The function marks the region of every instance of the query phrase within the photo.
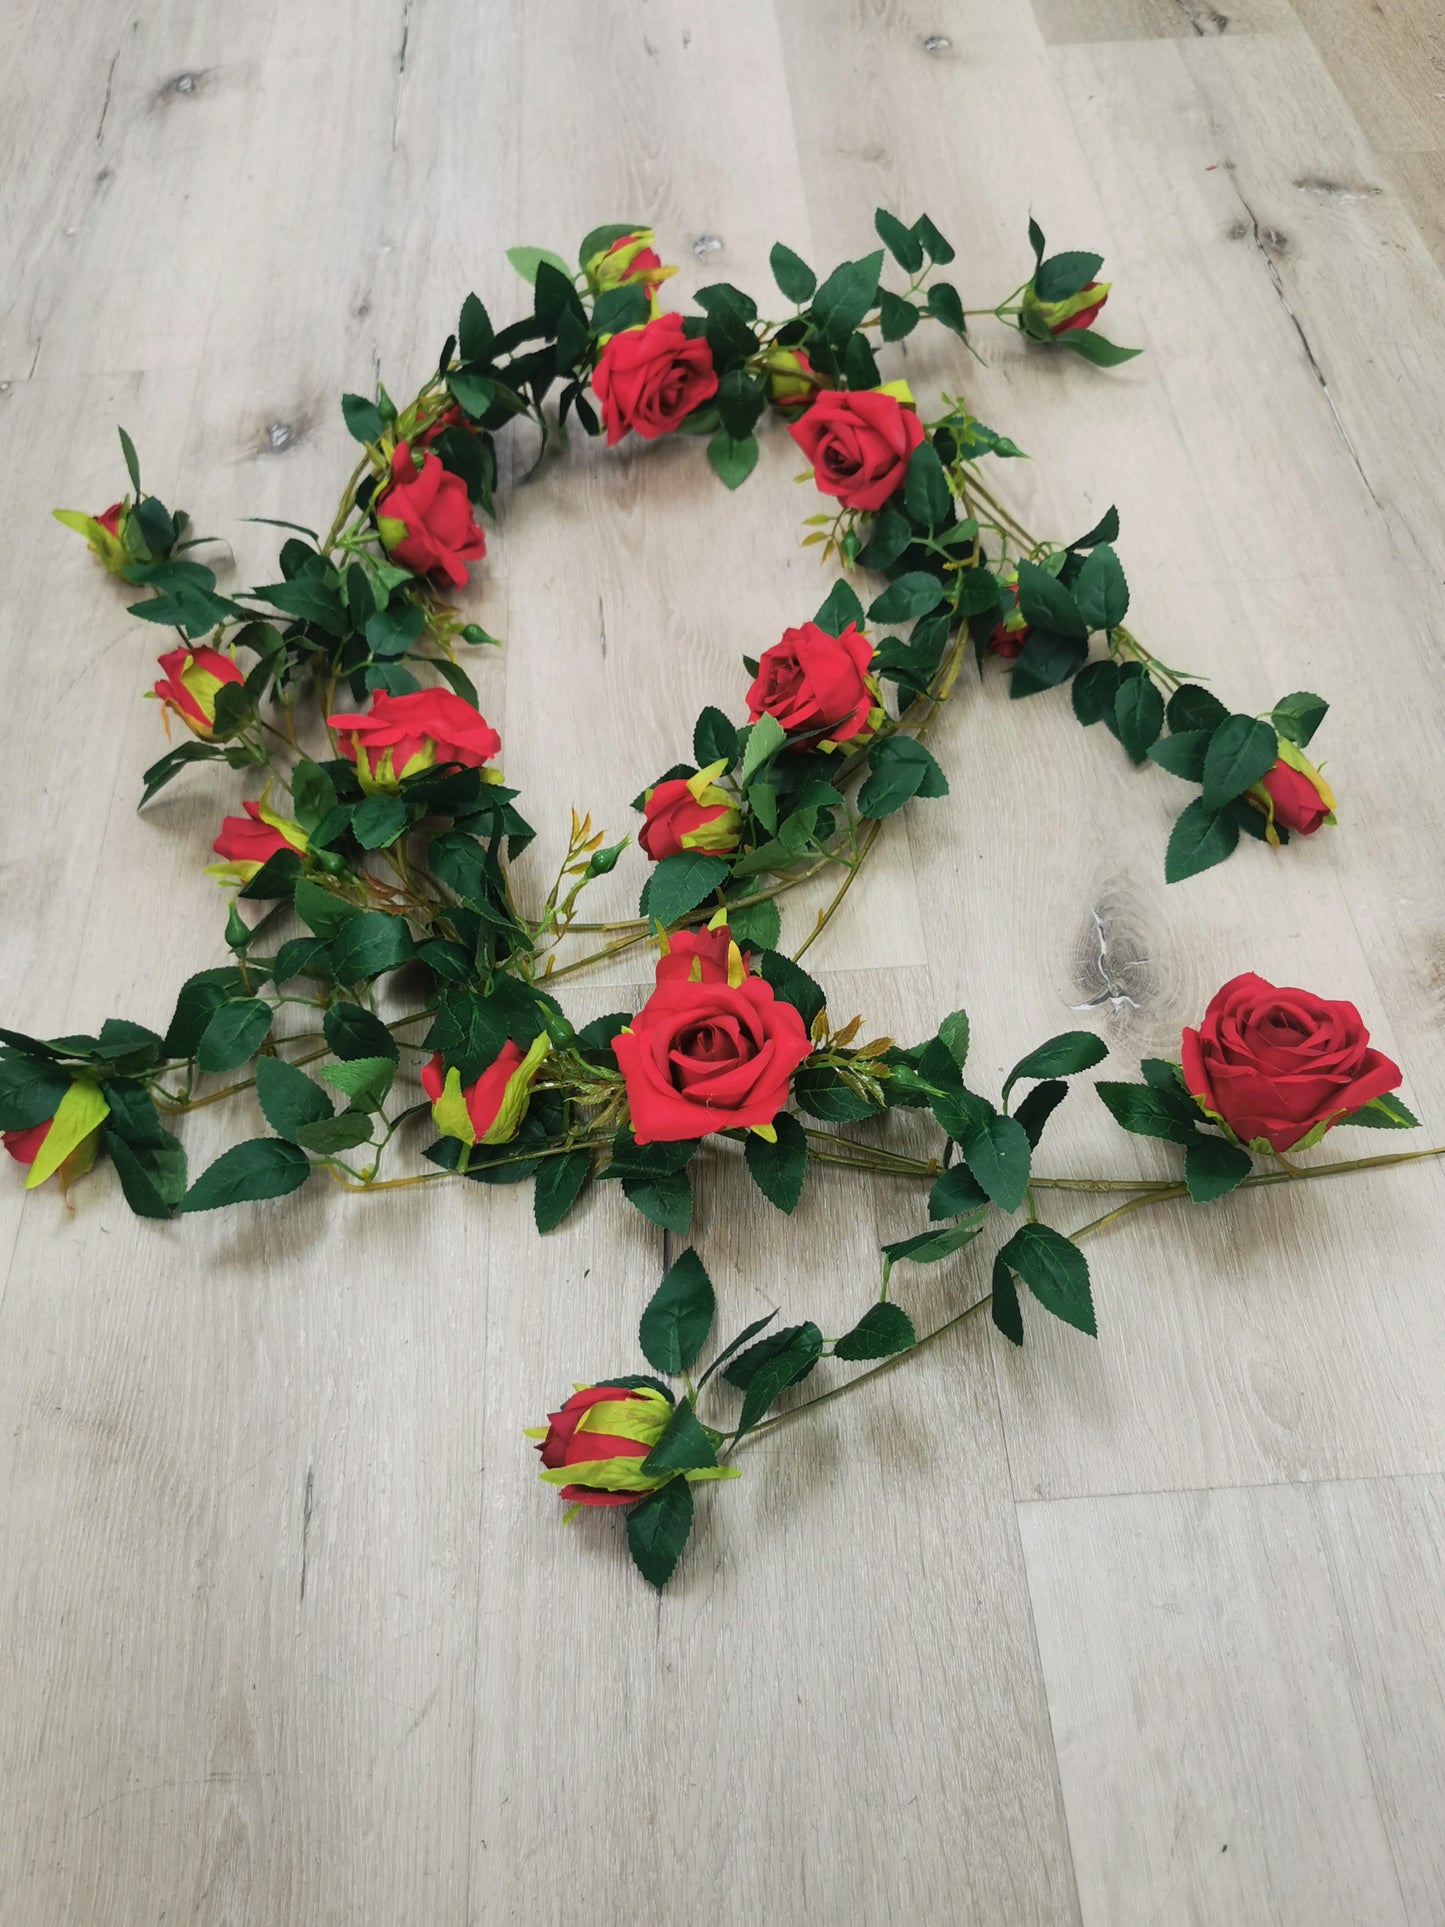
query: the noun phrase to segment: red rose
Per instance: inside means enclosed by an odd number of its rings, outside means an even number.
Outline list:
[[[482,1141],[501,1111],[509,1080],[524,1063],[524,1054],[512,1040],[507,1039],[494,1061],[470,1084],[459,1088],[476,1139]],[[443,1098],[446,1074],[442,1056],[439,1051],[422,1067],[419,1078],[422,1089],[434,1106]]]
[[[813,1049],[800,1014],[792,1005],[776,1000],[770,984],[749,975],[737,984],[664,978],[612,1047],[625,1080],[633,1134],[638,1143],[688,1140],[722,1129],[754,1129],[768,1126],[787,1101],[792,1074]]]
[[[455,589],[467,582],[466,563],[485,556],[485,539],[472,514],[466,483],[446,469],[438,456],[426,452],[418,470],[406,442],[398,444],[392,460],[392,483],[380,493],[374,505],[378,528],[385,547],[398,563],[419,575],[437,575]]]
[[[123,503],[116,502],[93,519],[112,536],[119,537],[120,523],[123,510]]]
[[[1326,1000],[1302,989],[1274,987],[1250,972],[1227,983],[1211,1000],[1198,1031],[1186,1028],[1182,1035],[1182,1067],[1186,1088],[1207,1111],[1221,1119],[1239,1142],[1280,1152],[1317,1140],[1330,1125],[1395,1088],[1402,1082],[1399,1067],[1369,1046],[1369,1035],[1356,1008],[1348,1002]]]
[[[200,738],[209,739],[215,719],[216,698],[223,683],[243,683],[245,677],[231,658],[208,646],[181,647],[163,655],[157,660],[165,678],[155,684],[153,693]]]
[[[62,1190],[92,1167],[99,1147],[101,1127],[111,1108],[98,1087],[87,1079],[77,1076],[66,1090],[52,1114],[32,1125],[5,1131],[0,1137],[9,1156],[29,1168],[24,1188],[31,1189],[58,1173]]]
[[[688,778],[669,779],[646,792],[644,803],[644,822],[637,839],[645,853],[654,861],[692,849],[720,855],[738,847],[741,819],[733,799],[713,780],[722,773],[726,763],[718,762]]]
[[[686,339],[680,316],[668,313],[637,327],[621,331],[609,337],[593,375],[593,388],[600,408],[609,447],[631,430],[647,440],[674,431],[685,416],[717,393],[718,383],[707,341],[701,337]]]
[[[1274,823],[1300,835],[1312,835],[1322,824],[1333,820],[1334,798],[1320,773],[1291,745],[1282,745],[1280,757],[1259,784],[1271,800]]]
[[[638,1462],[647,1458],[673,1416],[674,1406],[662,1391],[648,1386],[633,1388],[603,1384],[578,1388],[557,1412],[549,1414],[550,1425],[537,1441],[546,1481],[561,1486],[561,1499],[589,1506],[612,1506],[634,1503],[675,1476],[670,1471],[651,1478],[640,1471]],[[572,1468],[588,1483],[562,1483]]]
[[[226,816],[211,848],[224,860],[221,864],[207,866],[208,871],[223,881],[249,882],[271,856],[287,850],[303,854],[308,850],[308,841],[299,824],[279,816],[257,801],[247,800],[243,802],[244,817]]]
[[[437,763],[452,763],[478,769],[501,749],[499,735],[472,705],[450,690],[435,688],[394,696],[380,690],[373,694],[368,712],[328,717],[328,726],[339,734],[341,752],[356,763],[364,789],[394,789],[403,779]]]
[[[1031,627],[1025,621],[1019,608],[1019,595],[1016,571],[1010,571],[1000,584],[1011,592],[1012,607],[1007,615],[996,624],[989,637],[988,648],[997,657],[1007,660],[1017,659],[1031,633]]]
[[[412,446],[428,450],[445,429],[459,426],[468,432],[474,432],[473,427],[457,403],[448,407],[426,428],[415,436]]]
[[[1108,294],[1108,285],[1090,281],[1075,299],[1098,296],[1078,312],[1053,324],[1050,330],[1056,336],[1069,331],[1089,328],[1106,302]]]
[[[790,424],[788,431],[813,465],[815,484],[820,491],[837,499],[847,508],[870,512],[878,510],[904,482],[909,458],[924,439],[924,429],[912,407],[905,407],[894,394],[881,390],[821,394],[800,421]]]
[[[765,651],[747,697],[750,721],[769,713],[789,734],[814,740],[825,735],[833,744],[847,741],[868,730],[870,716],[880,705],[877,687],[868,673],[873,654],[872,644],[850,622],[836,638],[811,622],[785,632],[780,642]]]
[[[728,982],[732,973],[741,978],[746,969],[746,956],[736,952],[727,924],[722,923],[705,929],[677,931],[662,937],[663,951],[656,966],[656,981]],[[736,954],[736,965],[731,961]]]

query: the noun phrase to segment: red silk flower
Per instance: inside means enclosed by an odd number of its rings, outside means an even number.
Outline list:
[[[427,451],[418,470],[408,443],[399,443],[393,455],[391,484],[377,496],[374,506],[378,527],[387,550],[397,562],[419,575],[436,576],[454,588],[463,586],[469,577],[465,564],[485,556],[485,538],[473,515],[465,482],[445,468],[439,457]]]

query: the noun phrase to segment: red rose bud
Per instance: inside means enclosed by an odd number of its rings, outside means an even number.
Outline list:
[[[686,339],[680,316],[667,314],[608,337],[593,376],[593,388],[600,408],[609,447],[631,431],[648,440],[674,431],[689,413],[716,394],[719,385],[705,338]]]
[[[1335,799],[1321,773],[1294,744],[1281,737],[1278,742],[1278,758],[1274,765],[1249,792],[1249,802],[1268,817],[1270,831],[1277,825],[1300,835],[1311,835],[1322,825],[1335,823]]]
[[[529,1428],[526,1435],[536,1441],[542,1459],[541,1481],[561,1488],[560,1498],[583,1506],[629,1505],[681,1475],[690,1482],[738,1477],[737,1467],[717,1466],[649,1475],[641,1467],[674,1416],[674,1403],[661,1387],[608,1385],[579,1385],[546,1427]]]
[[[916,414],[906,382],[897,382],[869,391],[822,394],[798,422],[790,424],[788,432],[813,465],[815,486],[823,493],[839,500],[846,509],[876,512],[904,482],[909,458],[924,439],[924,429]]]
[[[739,982],[691,981],[663,975],[660,967],[657,989],[611,1046],[624,1078],[633,1134],[638,1143],[688,1140],[723,1129],[749,1129],[771,1138],[773,1117],[786,1105],[793,1073],[813,1049],[799,1011],[775,998],[772,987],[759,977],[743,976]]]
[[[154,685],[153,694],[198,737],[206,740],[210,738],[215,720],[216,699],[222,685],[243,683],[245,677],[231,658],[208,646],[179,647],[157,659],[165,677]]]
[[[738,847],[742,818],[732,798],[714,780],[727,768],[726,761],[721,759],[689,778],[670,779],[645,792],[644,821],[637,842],[654,862],[687,850],[700,850],[713,854],[726,853]]]
[[[1055,301],[1040,300],[1031,283],[1024,291],[1021,302],[1022,315],[1027,331],[1037,337],[1043,332],[1056,337],[1069,331],[1089,328],[1106,302],[1111,284],[1091,282],[1074,295]],[[1027,326],[1032,321],[1036,326]]]
[[[870,735],[884,716],[880,692],[869,672],[874,647],[850,622],[836,638],[811,622],[785,632],[779,643],[765,650],[747,696],[750,721],[756,722],[764,713],[771,715],[789,735],[823,750]]]
[[[726,920],[726,911],[719,911],[705,930],[679,931],[661,936],[661,956],[656,966],[656,983],[687,981],[697,983],[726,983],[736,987],[747,975],[747,958],[733,941]]]
[[[814,370],[806,353],[801,349],[773,348],[761,358],[767,377],[767,399],[778,409],[790,411],[799,411],[809,406],[823,392],[832,388],[832,382]]]
[[[593,254],[584,265],[584,272],[590,291],[595,295],[610,289],[635,283],[643,285],[655,315],[657,291],[663,281],[677,273],[676,266],[664,266],[652,245],[654,237],[652,229],[639,229],[617,238],[607,247]]]
[[[419,575],[437,577],[456,589],[469,579],[465,564],[485,556],[485,537],[473,517],[466,484],[444,467],[439,457],[426,452],[418,469],[408,444],[401,442],[393,454],[391,484],[381,492],[373,505],[382,542],[395,561]]]
[[[420,1073],[420,1084],[432,1104],[433,1121],[441,1134],[469,1145],[506,1143],[516,1136],[528,1107],[533,1080],[551,1045],[545,1032],[534,1039],[525,1055],[510,1038],[490,1065],[470,1085],[462,1086],[457,1068],[445,1068],[440,1052],[433,1056]]]
[[[403,779],[441,762],[478,769],[500,750],[500,737],[473,706],[452,691],[435,688],[394,696],[380,690],[373,694],[368,711],[360,714],[341,714],[327,718],[328,726],[338,734],[340,751],[356,764],[359,781],[367,792],[395,791]],[[488,773],[483,780],[500,780]]]
[[[1212,999],[1198,1030],[1185,1028],[1180,1045],[1185,1086],[1201,1107],[1235,1139],[1253,1149],[1280,1152],[1310,1147],[1341,1119],[1398,1087],[1402,1080],[1398,1066],[1369,1046],[1369,1035],[1356,1008],[1348,1002],[1327,1000],[1302,989],[1276,988],[1251,972],[1232,979]]]
[[[52,511],[55,519],[84,537],[92,551],[108,572],[119,575],[132,558],[127,555],[123,543],[123,526],[129,514],[129,499],[114,504],[95,516],[84,512],[58,509]]]
[[[77,1078],[66,1091],[53,1115],[32,1127],[3,1133],[4,1149],[18,1162],[29,1167],[24,1188],[33,1189],[58,1171],[63,1189],[92,1167],[97,1152],[101,1125],[109,1112],[109,1105],[94,1083]]]
[[[271,856],[289,849],[304,855],[310,846],[300,824],[275,814],[267,807],[264,798],[260,801],[247,800],[243,802],[244,817],[226,816],[212,847],[223,862],[206,866],[206,872],[222,883],[246,884],[253,879]]]
[[[411,446],[415,448],[428,449],[447,428],[458,427],[472,433],[472,426],[458,404],[454,403],[448,407],[427,427],[414,436]]]
[[[996,625],[990,635],[988,645],[990,652],[1001,658],[1011,660],[1018,656],[1031,633],[1031,627],[1025,622],[1018,605],[1017,570],[1011,570],[1002,578],[1001,586],[1010,592],[1013,606],[1008,615]]]

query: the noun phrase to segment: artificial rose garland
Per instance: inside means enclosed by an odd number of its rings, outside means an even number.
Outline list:
[[[544,249],[513,252],[533,291],[531,316],[497,331],[475,295],[416,398],[343,396],[342,413],[362,455],[326,535],[282,544],[279,581],[227,597],[181,539],[188,521],[143,491],[134,446],[121,434],[131,490],[103,519],[61,511],[111,570],[144,592],[135,612],[183,633],[155,691],[191,734],[145,773],[145,798],[197,760],[265,773],[266,791],[221,825],[212,872],[237,890],[225,926],[233,961],[189,978],[164,1033],[113,1017],[95,1035],[0,1042],[0,1128],[32,1184],[77,1175],[104,1146],[133,1211],[156,1219],[289,1194],[319,1171],[347,1190],[445,1181],[531,1183],[538,1230],[558,1224],[592,1182],[613,1182],[649,1221],[681,1236],[692,1221],[691,1162],[711,1140],[731,1141],[769,1206],[791,1213],[811,1172],[835,1165],[926,1187],[927,1224],[883,1249],[883,1292],[852,1330],[829,1342],[814,1323],[738,1334],[693,1385],[685,1376],[713,1321],[713,1290],[694,1251],[677,1259],[641,1322],[644,1356],[684,1391],[630,1378],[579,1389],[544,1430],[544,1475],[583,1503],[626,1504],[633,1557],[655,1584],[670,1574],[693,1518],[692,1483],[731,1474],[729,1453],[788,1414],[771,1408],[823,1358],[877,1361],[916,1349],[984,1304],[1012,1343],[1024,1338],[1020,1285],[1044,1311],[1092,1334],[1093,1300],[1080,1241],[1126,1210],[1310,1175],[1285,1159],[1337,1124],[1413,1124],[1353,1010],[1259,985],[1238,1024],[1212,1011],[1181,1043],[1181,1063],[1145,1062],[1142,1083],[1095,1086],[1124,1129],[1179,1145],[1183,1172],[1066,1236],[1042,1220],[1041,1194],[1113,1182],[1039,1176],[1033,1157],[1069,1081],[1106,1055],[1090,1032],[1065,1032],[1020,1059],[996,1099],[967,1086],[968,1020],[956,1011],[912,1046],[832,1024],[824,991],[797,961],[837,909],[889,816],[949,788],[926,736],[953,695],[969,651],[1002,658],[1016,699],[1068,683],[1077,720],[1104,724],[1130,757],[1198,787],[1171,834],[1165,876],[1177,881],[1229,856],[1242,832],[1276,845],[1333,820],[1333,797],[1305,753],[1326,712],[1320,697],[1296,691],[1262,716],[1233,711],[1164,665],[1131,633],[1115,511],[1068,544],[1030,535],[994,495],[992,474],[1021,451],[954,397],[927,421],[873,352],[928,320],[965,335],[962,297],[935,273],[953,251],[926,216],[908,228],[880,209],[877,230],[909,286],[884,287],[881,251],[818,276],[780,243],[772,267],[794,314],[774,323],[728,283],[700,290],[697,316],[656,313],[665,268],[638,224],[593,230],[572,269]],[[457,652],[493,641],[446,599],[486,548],[475,514],[492,512],[499,431],[525,417],[547,437],[573,414],[590,435],[697,433],[725,484],[746,479],[770,402],[806,451],[828,507],[804,540],[884,584],[866,605],[847,576],[747,666],[746,723],[708,704],[695,719],[690,754],[640,793],[638,844],[651,863],[637,917],[587,955],[568,955],[580,894],[624,853],[580,818],[546,897],[529,896],[513,867],[533,834],[492,764],[501,749]],[[1129,358],[1092,328],[1107,294],[1093,254],[1047,255],[1033,223],[1034,273],[991,312],[1040,344],[1104,365]],[[889,1289],[899,1267],[943,1262],[1027,1202],[1030,1213],[997,1250],[991,1291],[921,1338]],[[656,989],[636,1013],[574,1027],[557,992],[568,973],[655,938]],[[251,1088],[270,1133],[235,1143],[194,1179],[166,1118]],[[825,869],[839,885],[791,957],[781,949],[780,898]],[[436,1135],[415,1175],[380,1177],[410,1118],[429,1109]],[[897,1108],[932,1117],[936,1154],[903,1155],[882,1134]],[[703,1423],[697,1400],[714,1373],[743,1396],[735,1424]],[[294,1049],[281,1015],[292,1002],[320,1011],[324,1053]],[[377,992],[413,981],[417,1006],[383,1022]],[[408,1050],[429,1107],[392,1096]],[[325,746],[297,704],[306,689],[320,696]]]

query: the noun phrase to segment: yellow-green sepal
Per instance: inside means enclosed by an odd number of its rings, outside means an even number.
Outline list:
[[[85,1079],[77,1078],[62,1098],[25,1180],[25,1189],[35,1188],[55,1173],[96,1131],[109,1113],[109,1106],[96,1085]]]

